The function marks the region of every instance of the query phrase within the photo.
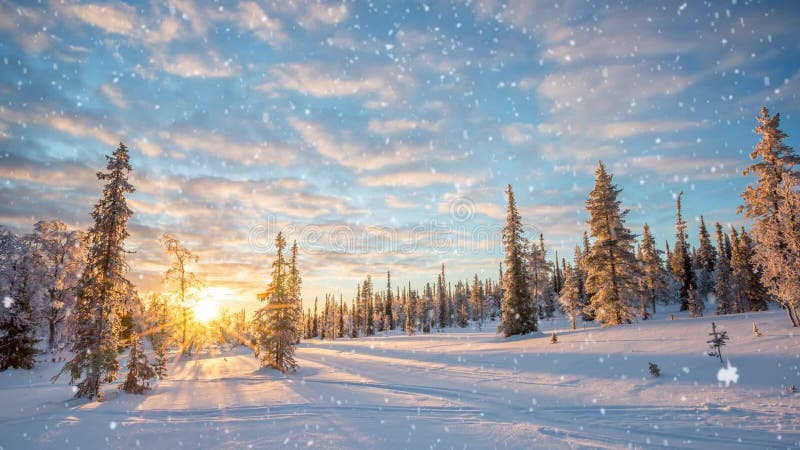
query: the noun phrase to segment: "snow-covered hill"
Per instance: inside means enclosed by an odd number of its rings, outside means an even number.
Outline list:
[[[228,353],[210,352],[172,364],[170,375],[145,396],[115,394],[115,386],[107,386],[107,401],[98,404],[73,399],[65,378],[52,385],[48,380],[61,366],[50,362],[32,371],[11,370],[0,375],[0,445],[3,449],[24,448],[453,448],[615,448],[627,447],[732,448],[783,448],[800,446],[800,395],[787,392],[790,385],[800,385],[800,340],[781,311],[692,319],[677,314],[674,321],[662,314],[655,320],[620,327],[567,330],[564,321],[542,323],[544,334],[505,340],[494,334],[494,326],[414,336],[396,334],[351,340],[304,342],[298,349],[299,372],[288,378],[269,370],[261,371],[247,348]],[[722,354],[735,366],[739,381],[726,386],[718,380],[720,361],[706,355],[711,320],[731,336]],[[661,378],[650,377],[647,362],[655,362],[661,369]],[[756,337],[751,330],[754,320],[765,336]],[[558,343],[551,345],[549,331],[558,331]]]

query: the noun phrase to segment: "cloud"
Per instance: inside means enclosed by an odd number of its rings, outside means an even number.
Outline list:
[[[221,133],[195,130],[191,132],[160,133],[160,138],[168,140],[187,152],[193,152],[198,151],[221,159],[246,165],[275,165],[286,166],[292,164],[296,159],[296,152],[278,143],[264,141],[260,142],[248,142],[237,140]]]
[[[221,56],[214,51],[209,50],[206,54],[185,53],[168,55],[164,54],[157,54],[150,59],[155,65],[165,72],[185,78],[224,78],[233,76],[239,73],[240,67],[230,59],[223,60]]]
[[[531,141],[533,136],[532,136],[534,129],[533,125],[520,123],[513,123],[502,126],[501,132],[505,140],[512,144],[517,145],[525,144]]]
[[[122,136],[111,132],[101,127],[89,123],[88,119],[78,118],[72,118],[67,116],[55,115],[51,115],[40,120],[41,123],[55,130],[69,134],[76,137],[89,137],[98,140],[111,147],[116,147],[122,139]]]
[[[127,102],[122,93],[117,86],[110,84],[103,84],[100,88],[101,93],[113,104],[117,107],[123,109],[127,109],[128,105]]]
[[[391,135],[400,133],[411,130],[422,130],[432,132],[438,132],[440,129],[441,122],[430,122],[426,120],[411,120],[405,119],[385,120],[371,119],[368,127],[371,132],[384,135]]]
[[[318,63],[307,64],[287,63],[272,68],[269,73],[269,81],[256,87],[256,90],[273,93],[280,90],[296,91],[302,94],[318,97],[336,97],[357,96],[373,98],[385,103],[398,99],[398,93],[391,73],[380,70],[368,71],[358,78],[341,78],[328,75],[339,71]]]
[[[373,187],[378,186],[401,187],[423,187],[438,184],[450,184],[458,186],[471,186],[479,183],[485,180],[485,175],[472,173],[463,173],[427,171],[398,171],[389,173],[374,175],[369,175],[359,178],[359,182],[363,185]]]
[[[640,174],[644,172],[652,173],[664,178],[672,178],[676,181],[680,181],[685,177],[691,181],[725,178],[740,173],[739,169],[746,161],[727,159],[696,157],[689,155],[649,155],[628,158],[623,161],[613,163],[613,173],[618,174]]]
[[[125,35],[131,35],[136,29],[136,25],[133,20],[138,16],[136,10],[133,6],[122,4],[115,4],[69,4],[63,7],[64,12],[88,24],[101,29],[109,33]]]
[[[19,156],[12,155],[0,159],[0,178],[5,180],[45,186],[78,188],[85,190],[97,186],[96,171],[77,163],[66,161],[58,161],[53,164],[44,164]]]
[[[139,140],[134,141],[133,149],[137,149],[147,156],[151,158],[155,158],[163,154],[164,152],[163,148],[158,143],[151,141],[146,138],[138,139]]]
[[[240,2],[233,17],[241,29],[249,30],[255,35],[261,39],[274,45],[278,45],[284,42],[287,38],[282,25],[281,21],[269,16],[256,2]]]
[[[342,166],[352,169],[358,172],[382,168],[387,166],[404,164],[414,160],[415,154],[408,149],[392,147],[381,150],[374,148],[369,148],[349,140],[336,137],[320,124],[289,117],[288,122],[300,135],[307,144],[315,149],[322,155],[335,161]]]
[[[541,133],[560,135],[574,133],[593,138],[608,140],[616,140],[644,134],[664,133],[675,132],[688,128],[697,128],[705,123],[682,120],[652,120],[650,121],[624,121],[608,123],[589,123],[582,126],[573,126],[569,124],[563,124],[545,123],[539,124],[538,129]]]
[[[390,208],[404,209],[408,209],[417,207],[416,203],[408,200],[404,200],[397,197],[393,195],[388,194],[384,196],[386,206]]]
[[[345,2],[331,2],[312,0],[298,0],[289,2],[277,2],[272,6],[278,11],[289,15],[304,28],[309,30],[313,30],[323,26],[330,26],[339,24],[346,20],[349,16],[350,10]]]

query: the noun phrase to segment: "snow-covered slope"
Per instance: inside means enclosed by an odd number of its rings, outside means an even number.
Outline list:
[[[115,386],[107,386],[109,400],[100,404],[71,399],[71,389],[63,379],[52,385],[48,380],[60,367],[49,362],[32,371],[10,371],[0,374],[0,447],[5,448],[296,448],[618,448],[623,447],[736,448],[783,448],[800,446],[800,394],[788,394],[788,386],[800,383],[798,338],[781,311],[694,319],[679,315],[620,327],[567,330],[564,321],[542,323],[544,334],[504,340],[494,334],[494,325],[484,325],[484,331],[460,330],[413,336],[398,334],[368,338],[305,342],[298,348],[299,372],[287,378],[270,370],[257,371],[256,360],[244,348],[225,354],[211,353],[173,363],[169,378],[160,382],[146,397],[111,393]],[[727,387],[717,379],[721,362],[705,354],[712,319],[731,337],[722,354],[735,366],[739,381]],[[647,366],[652,361],[661,367],[661,378],[650,377]],[[751,330],[754,320],[765,336],[756,337]],[[558,331],[558,343],[551,345],[549,331]]]

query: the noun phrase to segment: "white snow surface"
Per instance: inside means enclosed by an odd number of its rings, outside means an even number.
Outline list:
[[[759,313],[691,319],[678,313],[672,321],[662,312],[656,319],[618,327],[569,330],[563,318],[541,323],[542,333],[505,339],[495,334],[496,324],[484,324],[483,331],[455,329],[437,333],[407,336],[399,332],[368,338],[306,341],[298,347],[299,371],[289,376],[259,366],[247,347],[226,351],[214,349],[172,362],[168,378],[157,383],[148,395],[128,395],[117,391],[115,384],[105,385],[106,401],[100,403],[74,399],[65,376],[54,384],[49,381],[62,363],[44,362],[32,371],[12,370],[0,374],[0,448],[5,449],[30,448],[335,448],[448,449],[479,448],[787,448],[800,446],[800,394],[789,393],[788,387],[800,383],[798,334],[781,311]],[[739,377],[727,387],[718,378],[719,369],[732,370],[706,354],[711,320],[731,336],[723,354]],[[652,378],[647,369],[651,360],[661,368],[661,378]],[[764,336],[756,337],[751,330],[754,320]],[[558,344],[550,343],[550,331],[557,330]]]

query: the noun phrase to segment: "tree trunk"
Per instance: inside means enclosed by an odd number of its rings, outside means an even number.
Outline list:
[[[794,308],[790,305],[786,305],[787,315],[788,313],[789,318],[793,325],[793,327],[798,327],[799,325],[796,316],[796,311],[794,311]]]
[[[48,347],[51,352],[55,350],[56,344],[55,346],[56,336],[56,322],[55,318],[48,318],[48,329],[49,333],[48,338]]]

